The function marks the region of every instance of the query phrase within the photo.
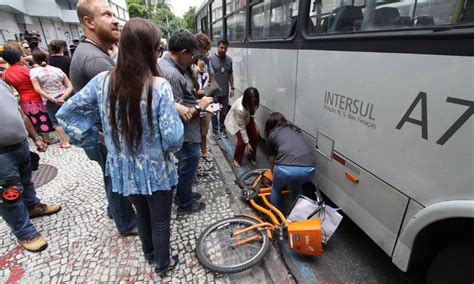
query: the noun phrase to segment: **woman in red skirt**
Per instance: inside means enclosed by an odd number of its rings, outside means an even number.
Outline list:
[[[11,65],[8,69],[6,69],[2,75],[2,79],[18,91],[20,99],[20,106],[23,111],[30,119],[36,131],[43,135],[44,142],[50,144],[55,142],[49,139],[49,132],[54,131],[53,127],[45,106],[40,95],[35,91],[30,78],[30,69],[24,65],[21,58],[21,54],[12,50],[5,50],[2,58]]]

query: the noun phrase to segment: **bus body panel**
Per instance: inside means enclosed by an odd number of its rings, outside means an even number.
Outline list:
[[[446,102],[449,96],[473,103],[473,59],[464,57],[422,55],[300,50],[298,65],[298,88],[294,123],[312,136],[316,136],[316,131],[320,131],[335,140],[335,150],[395,188],[424,206],[445,200],[472,199],[473,191],[473,125],[471,117],[442,145],[436,143],[467,110],[468,106]],[[406,121],[399,130],[396,127],[408,111],[410,119],[422,121],[422,101],[426,102],[426,119],[427,139],[422,138],[422,126]],[[415,104],[413,111],[409,112],[411,104]],[[423,97],[415,102],[418,96]]]
[[[291,121],[293,118],[295,106],[296,69],[297,59],[297,50],[286,50],[248,49],[248,81],[249,85],[258,88],[260,95],[260,104],[273,111],[278,111],[282,113]],[[260,121],[259,125],[264,124]]]
[[[249,85],[247,76],[248,72],[248,62],[247,49],[239,48],[229,48],[227,55],[232,58],[234,79],[235,95],[237,98]],[[214,70],[214,72],[219,72],[219,70]],[[216,49],[213,49],[214,53],[216,52]],[[232,103],[234,99],[231,99]]]
[[[347,168],[335,160],[329,160],[317,152],[317,173],[316,180],[325,194],[335,203],[370,237],[389,255],[392,253],[408,202],[408,198],[379,179],[362,169],[359,175],[360,180],[359,183],[355,183],[346,178],[344,173],[348,171]]]

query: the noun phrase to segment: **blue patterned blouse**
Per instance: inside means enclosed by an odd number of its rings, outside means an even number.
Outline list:
[[[84,88],[65,103],[56,114],[57,119],[74,144],[84,148],[96,145],[99,137],[99,131],[96,125],[101,123],[108,152],[106,168],[106,174],[110,174],[113,186],[113,191],[126,196],[133,194],[151,195],[154,191],[167,191],[177,184],[178,176],[172,157],[172,153],[180,148],[183,142],[183,125],[176,110],[172,92],[170,85],[165,79],[154,77],[152,101],[153,132],[149,126],[146,113],[146,95],[142,95],[141,106],[143,132],[140,153],[132,156],[123,137],[119,137],[119,148],[112,140],[111,126],[109,120],[109,106],[108,95],[108,72],[102,72],[92,79]],[[120,124],[118,124],[118,133],[122,133]]]

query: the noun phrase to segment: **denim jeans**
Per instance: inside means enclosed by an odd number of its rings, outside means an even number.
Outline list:
[[[200,159],[200,143],[196,143],[184,142],[180,150],[175,153],[175,156],[179,159],[178,168],[178,177],[177,194],[180,208],[189,208],[192,204],[192,186],[196,178],[198,168]]]
[[[136,226],[137,222],[136,214],[129,199],[120,194],[113,192],[111,177],[105,175],[105,170],[107,155],[107,147],[101,144],[96,144],[95,146],[84,148],[84,150],[89,159],[97,162],[100,166],[103,174],[106,196],[108,203],[108,209],[110,212],[120,234],[131,230]]]
[[[280,208],[281,195],[281,191],[283,187],[289,185],[291,188],[293,200],[300,194],[302,193],[302,185],[306,182],[310,181],[314,178],[315,172],[315,168],[313,167],[289,166],[281,165],[275,165],[273,171],[273,177],[271,193],[270,198],[272,204],[278,208]]]
[[[139,236],[142,244],[142,249],[147,260],[155,260],[155,271],[168,267],[170,259],[170,220],[173,194],[173,190],[168,191],[156,191],[151,195],[132,195],[128,196],[135,207],[137,211]]]
[[[224,122],[226,115],[228,111],[228,105],[229,101],[228,97],[217,96],[217,102],[223,106],[223,107],[217,114],[212,116],[212,126],[213,132],[214,134],[218,134],[220,130],[220,133],[225,132],[225,127]]]
[[[25,240],[37,234],[37,230],[30,220],[28,212],[28,208],[32,207],[40,202],[36,195],[35,188],[31,178],[32,176],[32,172],[30,162],[30,156],[28,143],[25,141],[21,147],[11,152],[0,155],[0,179],[20,178],[20,184],[16,184],[22,192],[22,197],[13,203],[0,203],[0,213],[2,217],[10,227],[12,229],[12,233],[20,240]]]

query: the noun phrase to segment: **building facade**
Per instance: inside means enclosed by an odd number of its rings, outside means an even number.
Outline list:
[[[0,45],[10,39],[20,40],[20,33],[27,31],[31,32],[33,31],[41,35],[43,41],[42,45],[47,45],[51,40],[58,39],[63,39],[70,45],[73,39],[81,37],[82,31],[76,11],[77,0],[0,0]],[[114,10],[122,28],[129,17],[126,0],[109,0],[110,5]]]

